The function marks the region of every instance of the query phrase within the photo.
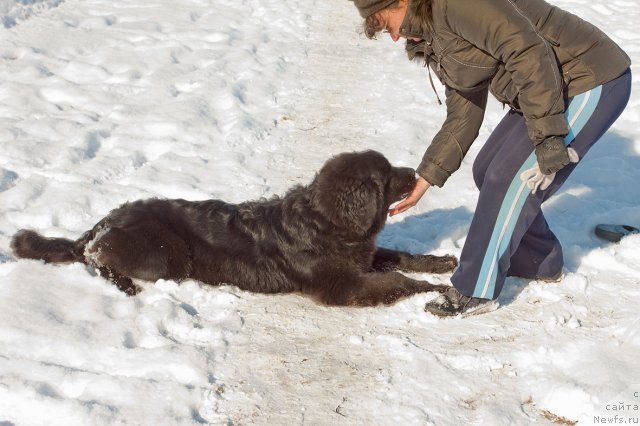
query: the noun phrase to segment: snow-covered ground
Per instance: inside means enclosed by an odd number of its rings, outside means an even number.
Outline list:
[[[373,148],[382,152],[395,164],[415,167],[446,113],[435,101],[424,69],[406,61],[402,46],[386,38],[371,42],[356,33],[360,20],[351,2],[308,0],[15,0],[0,0],[0,235],[0,425],[220,424],[247,425],[432,425],[591,424],[602,418],[640,422],[640,234],[609,245],[592,236],[595,223],[640,224],[640,97],[638,79],[628,109],[544,210],[565,248],[566,278],[559,285],[508,279],[499,310],[483,316],[443,320],[424,313],[423,306],[434,294],[419,295],[389,307],[358,309],[326,308],[298,295],[256,295],[228,287],[208,287],[196,282],[157,282],[130,299],[81,265],[54,265],[14,259],[8,245],[17,229],[28,227],[48,235],[76,238],[118,204],[143,197],[220,198],[234,202],[282,194],[295,183],[308,183],[325,160],[338,152]],[[478,194],[470,177],[473,158],[504,112],[495,100],[490,106],[478,142],[444,189],[432,189],[412,211],[390,220],[379,239],[380,244],[417,253],[459,254]],[[557,4],[597,24],[624,47],[635,63],[640,63],[640,5],[634,0],[553,0]],[[447,282],[448,276],[424,276],[434,282]]]

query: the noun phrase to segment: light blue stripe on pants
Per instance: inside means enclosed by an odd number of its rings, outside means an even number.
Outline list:
[[[486,251],[478,279],[478,283],[472,296],[482,298],[491,298],[495,290],[496,277],[498,266],[498,260],[506,251],[518,219],[527,198],[530,194],[530,190],[520,178],[521,173],[533,167],[537,161],[534,151],[529,156],[517,172],[510,185],[501,206],[497,221],[494,227],[491,239]],[[565,114],[571,130],[564,143],[569,144],[584,126],[588,119],[593,113],[600,97],[602,87],[600,86],[592,90],[576,96],[570,104]]]
[[[532,194],[527,186],[520,179],[520,174],[535,165],[536,159],[523,117],[520,113],[510,112],[497,127],[479,154],[474,165],[474,177],[480,190],[478,204],[460,260],[460,265],[452,278],[453,285],[465,295],[491,299],[498,296],[510,265],[511,256],[516,252],[521,241],[533,241],[533,239],[523,238],[531,226],[538,228],[530,231],[538,237],[542,234],[541,242],[547,239],[551,248],[559,244],[548,228],[540,210],[541,203],[559,188],[573,170],[574,165],[567,166],[557,174],[553,183],[547,190]],[[571,144],[582,157],[610,126],[624,109],[630,92],[630,71],[615,80],[577,96],[568,105],[566,116],[571,130],[565,141]],[[559,259],[553,262],[559,270],[562,266],[561,251],[558,246]],[[542,259],[530,259],[534,264]]]

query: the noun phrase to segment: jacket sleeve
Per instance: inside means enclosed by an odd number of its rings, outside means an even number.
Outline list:
[[[531,20],[518,9],[513,0],[474,0],[472,8],[467,0],[451,0],[446,3],[446,21],[452,31],[505,64],[505,69],[509,72],[518,92],[518,102],[526,121],[529,136],[535,145],[550,136],[565,136],[568,132],[568,125],[564,116],[563,82],[553,48],[541,35]]]
[[[473,141],[477,138],[484,116],[489,88],[470,93],[462,93],[446,86],[446,98],[447,116],[440,130],[435,136],[425,153],[421,163],[416,172],[432,185],[442,187],[446,181],[460,166],[462,161]]]

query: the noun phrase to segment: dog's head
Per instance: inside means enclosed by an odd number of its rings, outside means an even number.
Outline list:
[[[383,155],[375,151],[364,151],[366,152],[343,153],[327,161],[318,173],[311,187],[314,206],[337,227],[348,230],[358,235],[366,235],[378,232],[384,224],[390,205],[402,199],[411,191],[415,184],[415,170],[408,168],[393,167]]]

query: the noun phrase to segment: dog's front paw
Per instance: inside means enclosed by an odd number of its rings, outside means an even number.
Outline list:
[[[435,285],[435,284],[431,286],[429,291],[434,291],[440,293],[444,293],[452,287],[449,285]]]
[[[458,261],[456,257],[451,255],[440,256],[426,255],[420,255],[413,258],[412,263],[412,267],[416,272],[435,273],[443,273],[451,271],[458,265]]]
[[[442,273],[452,271],[458,264],[458,260],[455,256],[451,255],[446,255],[442,256],[435,256],[435,270],[432,272],[438,273]]]

